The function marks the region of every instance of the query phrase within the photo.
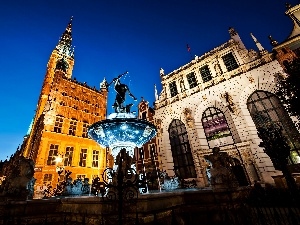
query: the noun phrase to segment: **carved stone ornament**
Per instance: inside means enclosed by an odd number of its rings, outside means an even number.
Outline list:
[[[186,120],[186,122],[191,129],[194,125],[194,118],[192,116],[192,112],[189,108],[185,108],[183,112]]]
[[[235,113],[237,111],[235,103],[234,104],[233,99],[231,95],[227,92],[226,92],[220,96],[223,98],[224,98],[227,104],[227,106],[230,111],[230,112]]]

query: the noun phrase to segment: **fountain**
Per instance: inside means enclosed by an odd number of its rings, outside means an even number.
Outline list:
[[[124,176],[129,176],[134,177],[135,170],[134,159],[133,161],[135,147],[142,147],[145,143],[153,138],[156,134],[156,127],[151,123],[145,120],[138,119],[134,114],[130,112],[130,109],[133,104],[124,105],[126,93],[128,93],[135,101],[136,99],[130,91],[128,85],[120,83],[120,78],[129,72],[126,72],[113,79],[113,80],[110,84],[106,84],[107,87],[113,83],[114,83],[114,88],[116,92],[116,97],[113,106],[115,112],[109,115],[106,120],[99,121],[91,125],[88,130],[88,135],[102,146],[111,148],[111,153],[115,160],[115,166],[111,169],[106,169],[104,176],[109,177],[107,184],[117,182],[117,178],[122,172]],[[131,178],[126,180],[127,184],[129,180],[139,182],[137,178]]]

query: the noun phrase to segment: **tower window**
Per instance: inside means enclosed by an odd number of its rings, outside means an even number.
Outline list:
[[[47,165],[54,165],[56,164],[56,160],[55,162],[57,155],[58,157],[58,145],[51,144],[50,147],[50,148],[47,161]]]
[[[81,149],[80,157],[79,166],[84,167],[86,167],[87,151],[87,149]]]
[[[93,156],[92,167],[98,167],[99,165],[99,151],[95,150],[93,150]]]
[[[52,180],[52,174],[44,174],[44,176],[43,181],[46,182],[51,182]]]
[[[232,53],[229,53],[223,56],[222,57],[223,60],[226,67],[228,71],[231,71],[239,67],[238,66],[238,65]]]
[[[196,73],[192,72],[188,74],[187,77],[187,78],[190,88],[193,88],[197,86],[198,84],[196,79],[195,74]]]
[[[212,78],[211,73],[209,69],[208,65],[206,65],[200,68],[200,72],[202,79],[204,83],[210,81]]]
[[[77,174],[76,178],[79,180],[83,180],[82,181],[86,178],[86,175],[81,174]]]
[[[76,132],[77,121],[73,120],[70,121],[69,131],[69,135],[71,135],[75,136]]]
[[[178,93],[176,83],[176,81],[172,81],[174,82],[169,83],[169,87],[171,96],[172,97],[176,96]]]
[[[140,119],[146,120],[147,118],[147,112],[143,112],[142,114],[142,118]]]
[[[83,129],[82,136],[83,138],[87,138],[88,136],[87,131],[88,133],[88,123],[84,122],[83,125]]]
[[[70,166],[72,165],[72,161],[74,148],[72,147],[67,147],[66,150],[64,161],[64,166]]]
[[[63,119],[62,117],[56,117],[56,119],[54,127],[54,132],[59,133],[63,132],[62,131]]]

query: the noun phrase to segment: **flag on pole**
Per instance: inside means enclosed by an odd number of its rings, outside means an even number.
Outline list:
[[[186,47],[187,47],[187,51],[190,52],[191,50],[190,46],[187,44]]]

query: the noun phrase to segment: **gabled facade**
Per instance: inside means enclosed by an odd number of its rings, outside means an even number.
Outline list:
[[[87,136],[87,130],[89,125],[106,118],[107,94],[106,82],[101,83],[100,89],[90,87],[85,83],[81,83],[72,78],[72,74],[74,63],[74,52],[72,48],[72,18],[65,31],[62,35],[57,45],[50,55],[45,76],[31,129],[25,141],[24,147],[22,151],[25,157],[33,159],[35,163],[35,171],[36,185],[37,189],[48,184],[56,185],[58,178],[57,171],[63,169],[70,170],[72,179],[85,178],[93,179],[93,177],[101,175],[106,166],[106,150],[101,147],[94,141]]]
[[[185,179],[196,179],[199,187],[209,186],[211,163],[203,157],[212,153],[212,148],[217,147],[226,152],[234,159],[232,170],[241,186],[252,184],[257,180],[267,183],[274,183],[273,177],[282,173],[274,169],[272,162],[268,156],[259,145],[261,141],[257,133],[257,127],[264,126],[263,121],[268,120],[279,124],[284,128],[283,132],[289,143],[292,150],[289,159],[290,164],[300,163],[299,150],[300,139],[299,134],[292,121],[275,94],[276,90],[276,76],[285,74],[283,67],[275,58],[273,54],[265,50],[252,33],[251,35],[259,50],[247,49],[236,31],[231,27],[229,31],[230,39],[226,42],[201,56],[196,56],[192,61],[165,75],[163,68],[160,72],[162,89],[155,102],[155,113],[154,117],[158,130],[157,143],[160,150],[161,167],[170,175],[176,175]]]

